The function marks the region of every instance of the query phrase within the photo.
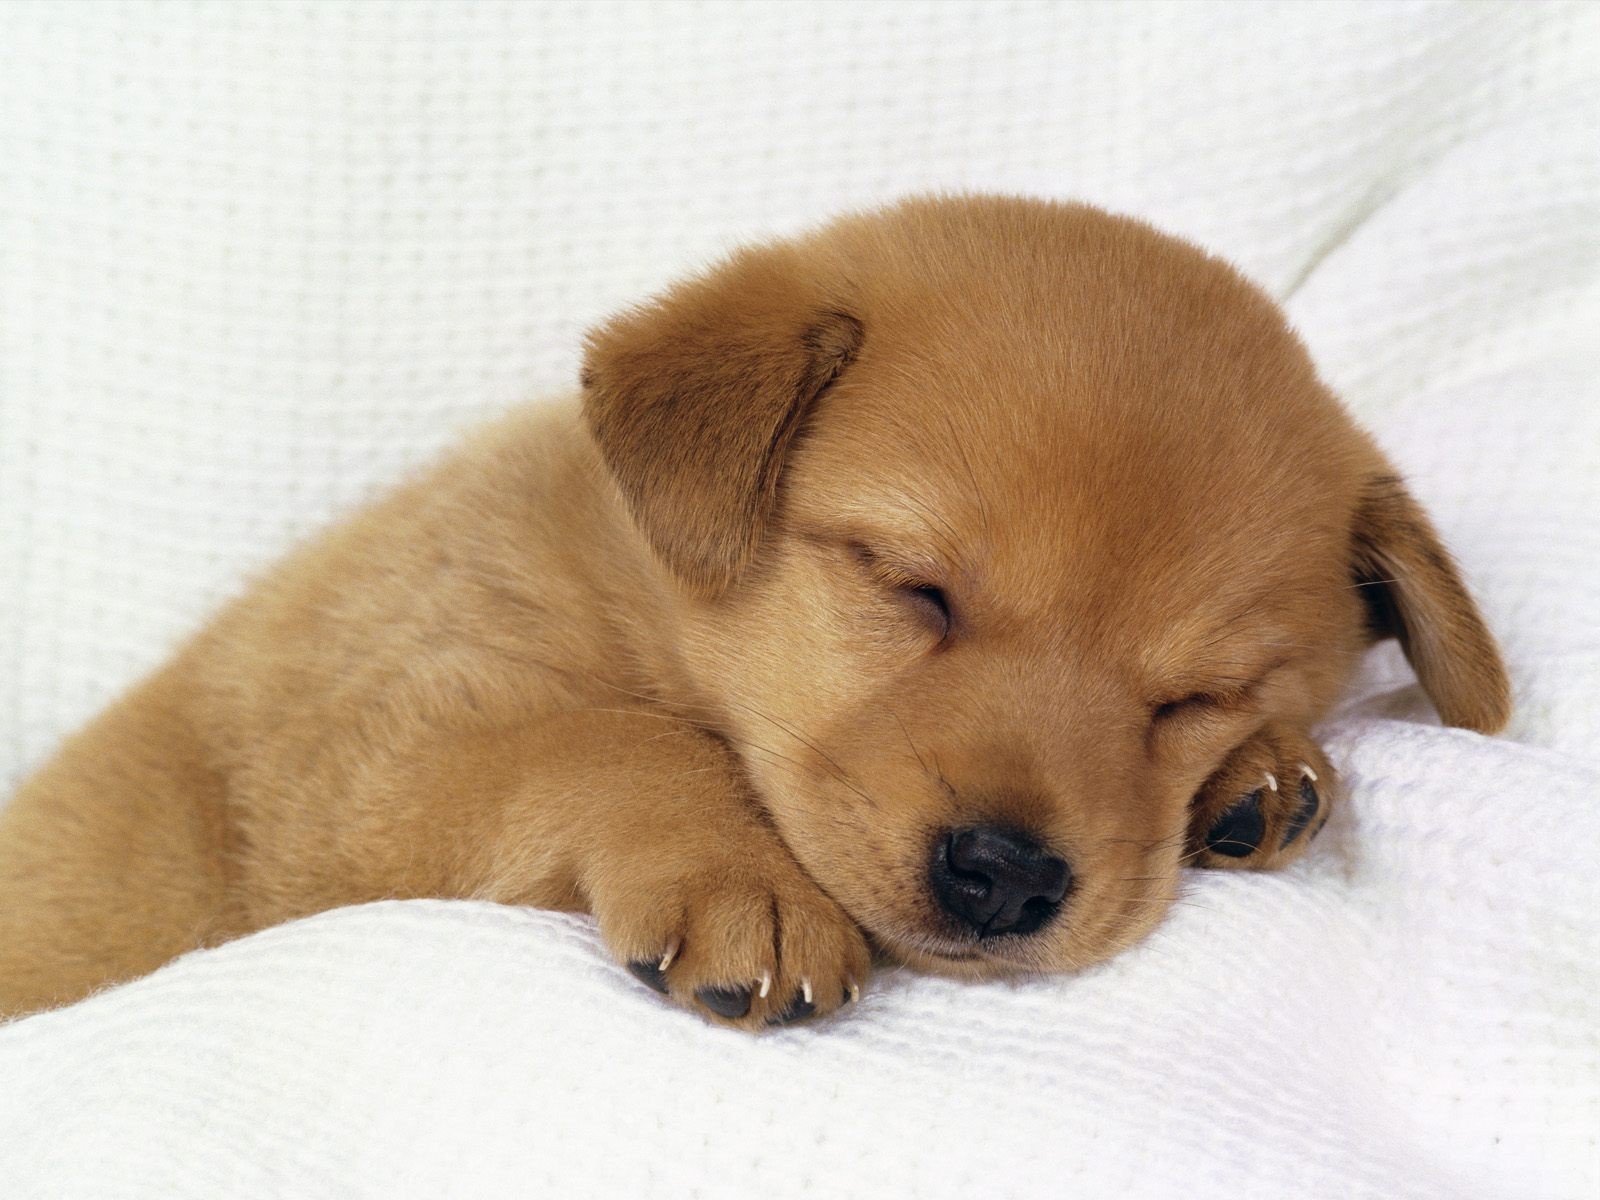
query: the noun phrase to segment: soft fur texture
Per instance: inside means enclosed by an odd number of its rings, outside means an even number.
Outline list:
[[[749,1027],[844,1004],[868,975],[869,946],[930,969],[970,975],[1074,968],[1112,954],[1153,928],[1171,901],[1182,863],[1270,868],[1302,854],[1327,814],[1334,774],[1309,735],[1372,636],[1398,635],[1446,721],[1489,732],[1505,723],[1510,702],[1497,651],[1429,523],[1381,455],[1323,386],[1274,304],[1220,261],[1144,225],[1081,206],[996,198],[922,200],[838,222],[802,240],[749,250],[598,331],[590,341],[581,403],[513,414],[431,472],[301,550],[63,750],[0,813],[0,1013],[64,1003],[198,946],[329,907],[382,897],[462,896],[593,912],[616,955],[672,996]],[[928,862],[948,831],[977,824],[1022,828],[1070,864],[1074,881],[1058,916],[1035,934],[977,937],[933,902]]]

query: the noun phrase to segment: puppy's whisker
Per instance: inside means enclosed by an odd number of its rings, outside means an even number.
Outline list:
[[[1204,911],[1214,911],[1211,907],[1192,900],[1174,898],[1170,900],[1152,898],[1148,899],[1136,899],[1120,906],[1116,911],[1117,919],[1131,917],[1152,909],[1166,910],[1178,906],[1195,908]]]
[[[940,785],[951,799],[958,799],[956,790],[946,777],[938,760],[936,753],[929,751],[934,763],[934,773]]]
[[[928,774],[928,768],[920,753],[913,742],[905,725],[898,713],[891,713],[895,720],[924,773]]]
[[[797,760],[770,749],[751,742],[741,742],[742,746],[751,751],[765,756],[770,759],[788,764],[801,771],[805,771],[805,766]]]
[[[801,771],[805,770],[804,764],[769,747],[725,732],[712,726],[671,714],[655,713],[627,708],[590,707],[574,711],[631,716],[644,716],[663,721],[681,724],[686,728],[668,730],[641,740],[637,745],[643,746],[659,739],[674,736],[710,734],[736,747],[741,747],[788,764]],[[680,778],[703,773],[714,773],[724,768],[713,766],[693,769],[680,773]],[[863,794],[863,798],[875,804],[871,799]]]
[[[769,722],[810,749],[828,764],[838,780],[874,808],[880,807],[879,803],[855,783],[835,760],[812,741],[800,734],[784,723],[764,712],[747,705],[739,704],[735,706]]]
[[[1158,850],[1177,847],[1186,843],[1188,836],[1186,832],[1154,840],[1147,840],[1127,838],[1105,838],[1096,843],[1097,847],[1105,847],[1115,845],[1128,845],[1136,847],[1140,856],[1144,857]]]
[[[1191,865],[1203,855],[1209,851],[1210,847],[1203,845],[1182,856],[1179,861],[1179,866],[1187,866]]]
[[[1118,837],[1105,837],[1098,840],[1096,844],[1100,846],[1122,844],[1144,847],[1161,845],[1180,839],[1183,835],[1179,834],[1156,839],[1145,839]]]

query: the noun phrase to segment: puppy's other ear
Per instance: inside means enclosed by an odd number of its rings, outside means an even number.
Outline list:
[[[815,278],[804,255],[790,246],[744,250],[705,276],[683,283],[649,305],[624,313],[589,335],[583,373],[584,413],[600,450],[631,506],[636,523],[668,566],[699,592],[716,595],[736,578],[757,546],[773,507],[785,452],[809,406],[845,367],[861,342],[861,326]]]
[[[1492,734],[1502,728],[1510,716],[1509,685],[1497,646],[1425,513],[1395,475],[1383,474],[1369,479],[1357,510],[1353,535],[1354,578],[1367,605],[1374,640],[1396,636],[1445,724]]]

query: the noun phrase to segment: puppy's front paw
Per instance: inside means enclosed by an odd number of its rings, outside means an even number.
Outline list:
[[[753,1030],[832,1011],[858,998],[871,966],[865,936],[839,906],[804,875],[784,850],[763,848],[738,857],[719,855],[716,861],[617,873],[592,890],[591,904],[610,949],[639,980],[676,1001],[719,1020]]]
[[[1336,778],[1320,749],[1302,732],[1270,724],[1232,753],[1198,793],[1191,809],[1189,849],[1192,862],[1205,867],[1268,869],[1284,865],[1300,855],[1318,833],[1328,816]]]

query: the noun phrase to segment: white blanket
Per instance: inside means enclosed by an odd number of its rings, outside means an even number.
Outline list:
[[[1081,197],[1140,213],[1231,256],[1285,299],[1328,377],[1399,460],[1452,544],[1511,662],[1519,714],[1501,740],[1438,729],[1393,648],[1377,652],[1326,738],[1350,792],[1308,860],[1279,876],[1196,875],[1164,929],[1118,962],[1080,977],[971,987],[890,971],[847,1017],[751,1039],[669,1009],[606,959],[587,920],[468,904],[387,904],[329,914],[182,960],[156,976],[0,1029],[0,1197],[756,1196],[1579,1198],[1600,1190],[1600,768],[1600,89],[1600,5],[623,5],[206,5],[7,5],[0,25],[0,785],[7,786],[287,543],[428,455],[465,423],[571,379],[581,328],[734,241],[920,187],[963,186]]]

